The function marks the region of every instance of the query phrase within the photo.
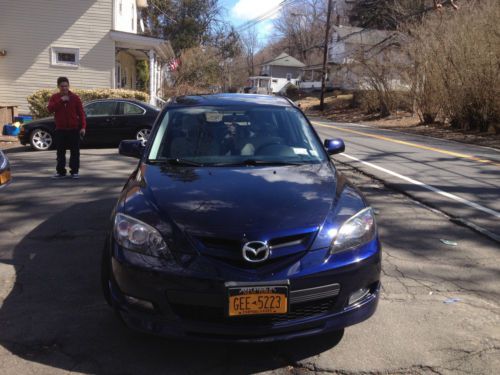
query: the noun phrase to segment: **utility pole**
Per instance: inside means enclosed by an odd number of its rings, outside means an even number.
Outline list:
[[[330,22],[332,7],[332,0],[328,0],[328,2],[326,28],[324,44],[323,66],[322,77],[321,93],[320,102],[320,110],[323,111],[324,109],[324,99],[326,88],[327,63],[328,51],[329,40],[330,28]]]

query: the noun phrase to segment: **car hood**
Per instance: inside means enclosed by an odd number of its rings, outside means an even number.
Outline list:
[[[165,221],[173,221],[181,230],[209,235],[224,232],[255,234],[271,230],[275,231],[292,230],[296,228],[319,228],[328,214],[335,199],[337,180],[335,170],[328,162],[314,165],[267,167],[247,167],[231,168],[225,167],[203,168],[145,165],[141,166],[142,180],[141,194]]]

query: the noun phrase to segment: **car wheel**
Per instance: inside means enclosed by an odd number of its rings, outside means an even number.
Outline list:
[[[54,139],[51,133],[44,129],[39,128],[33,130],[30,135],[30,143],[32,148],[37,151],[43,151],[48,150],[52,147]]]
[[[143,129],[139,129],[136,134],[136,139],[142,142],[142,144],[145,144],[149,137],[151,132],[151,129],[149,128],[141,128]]]

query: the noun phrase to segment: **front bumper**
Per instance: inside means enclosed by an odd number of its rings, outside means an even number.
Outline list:
[[[158,335],[207,340],[249,342],[261,342],[281,340],[335,331],[366,320],[375,312],[378,302],[380,290],[380,251],[378,242],[370,245],[375,249],[371,255],[361,260],[346,264],[337,264],[308,272],[301,271],[294,274],[289,271],[290,295],[290,312],[285,315],[228,318],[225,314],[226,297],[225,282],[228,278],[213,276],[206,278],[183,271],[167,273],[141,267],[121,256],[111,258],[112,274],[110,285],[113,306],[117,309],[126,325],[133,329]],[[350,295],[361,288],[369,288],[369,293],[353,304],[348,303]],[[261,277],[259,282],[272,281],[269,277]],[[313,252],[310,252],[308,257],[319,256]],[[303,297],[294,300],[294,295]],[[302,261],[307,260],[307,254]]]

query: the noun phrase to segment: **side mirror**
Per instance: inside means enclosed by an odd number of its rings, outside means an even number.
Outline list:
[[[341,153],[345,151],[345,145],[342,139],[326,139],[324,142],[324,146],[327,151],[328,155],[332,155]]]
[[[125,140],[120,142],[119,147],[119,154],[125,156],[133,157],[137,158],[141,158],[145,147],[142,142],[143,141],[135,140]]]

